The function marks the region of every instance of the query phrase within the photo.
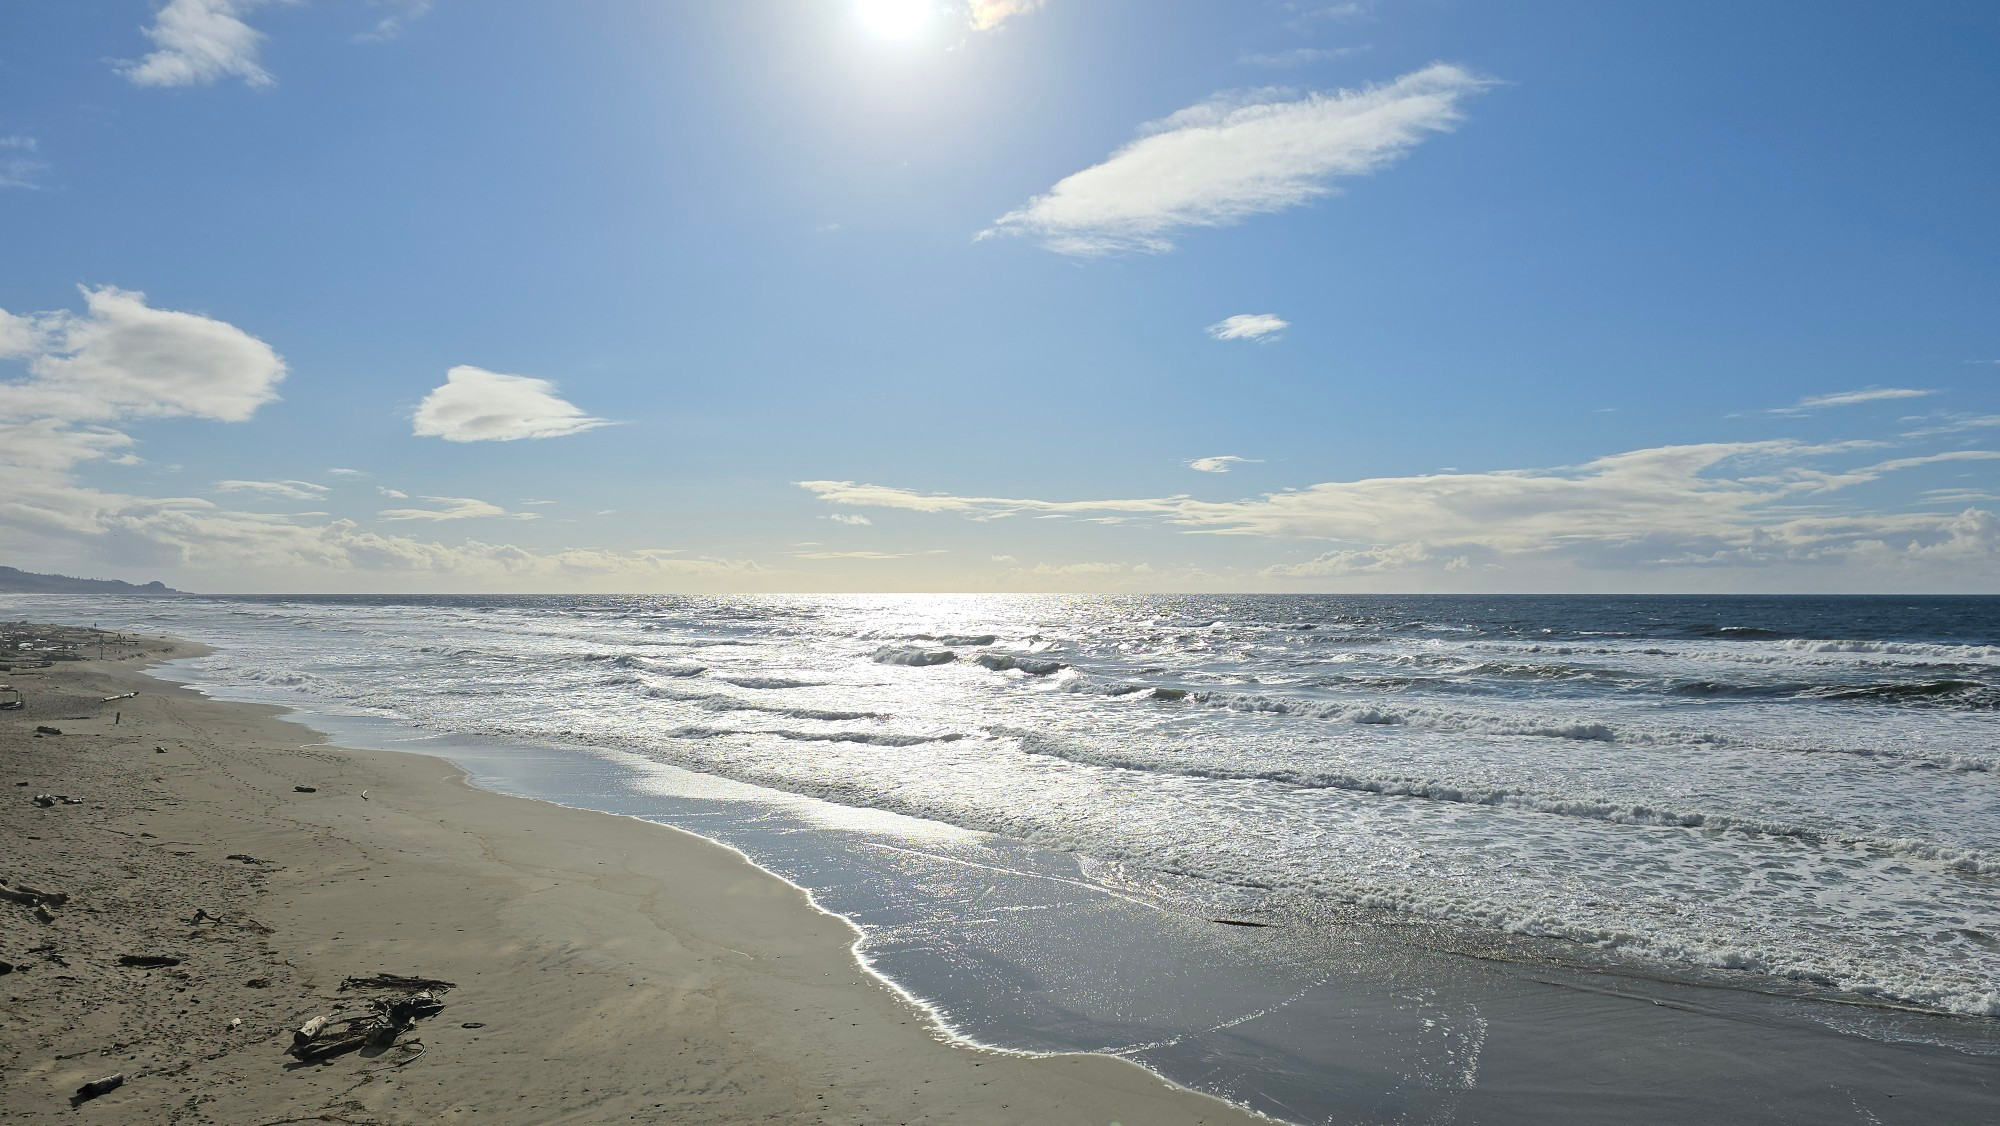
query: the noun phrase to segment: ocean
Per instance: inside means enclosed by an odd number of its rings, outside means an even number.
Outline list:
[[[893,596],[701,597],[279,597],[124,599],[0,596],[0,613],[173,633],[217,648],[178,671],[214,695],[284,704],[376,738],[458,758],[498,788],[671,821],[729,842],[864,926],[864,956],[965,1036],[1022,1050],[1120,1050],[1177,1078],[1257,1105],[1258,1042],[1292,1053],[1295,1037],[1253,1034],[1329,978],[1344,934],[1413,934],[1421,949],[1827,1002],[1826,1026],[1882,1040],[1966,1037],[1977,1052],[2000,1009],[2000,597]],[[1415,1009],[1404,1054],[1434,1087],[1477,1065],[1486,1018]],[[1149,977],[1130,988],[1053,936],[1080,925],[1111,946],[1128,940]],[[1263,965],[1234,993],[1159,982],[1219,958]],[[1330,1102],[1300,1088],[1265,1100],[1272,1114]],[[1945,1031],[1904,1032],[1911,1014],[1936,1014]],[[1310,1087],[1313,1062],[1292,1058],[1279,1068]],[[1283,952],[1253,947],[1264,930],[1286,933]],[[969,901],[963,879],[976,868],[987,903]],[[1866,1008],[1897,1016],[1850,1028]]]

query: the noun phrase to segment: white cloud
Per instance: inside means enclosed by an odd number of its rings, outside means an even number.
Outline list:
[[[872,521],[866,515],[837,513],[824,518],[837,523],[858,526],[872,525]]]
[[[1274,314],[1262,314],[1240,314],[1231,316],[1207,327],[1206,332],[1213,340],[1250,340],[1264,342],[1275,340],[1290,324]]]
[[[864,550],[854,551],[813,551],[792,553],[795,558],[818,560],[845,559],[883,560],[907,558],[911,553],[892,553]]]
[[[1975,416],[1961,413],[1939,416],[1931,416],[1930,420],[1936,420],[1935,425],[1905,432],[1902,437],[1916,439],[1963,432],[1968,430],[2000,426],[2000,415]]]
[[[1400,572],[1419,564],[1430,562],[1434,557],[1430,549],[1422,543],[1406,543],[1371,549],[1330,551],[1304,563],[1272,565],[1263,572],[1268,576],[1283,578],[1312,578]],[[1459,562],[1462,556],[1449,561],[1446,566]]]
[[[1191,533],[1328,540],[1340,546],[1300,570],[1266,572],[1278,578],[1378,572],[1424,562],[1503,561],[1509,556],[1558,558],[1583,567],[1759,566],[1777,562],[1833,562],[1871,552],[1880,560],[1892,549],[1921,552],[1961,536],[1949,530],[1954,519],[1931,512],[1832,507],[1839,491],[1920,466],[2000,458],[2000,451],[1961,450],[1894,458],[1842,469],[1826,466],[1883,444],[1876,442],[1812,444],[1774,440],[1660,447],[1607,456],[1576,466],[1330,482],[1233,501],[1207,502],[1186,496],[1072,501],[947,495],[842,481],[798,483],[830,503],[853,507],[882,507],[983,519],[1022,514],[1050,517],[1108,517],[1173,526]]]
[[[1038,10],[1045,5],[1046,0],[969,0],[969,21],[974,29],[983,31],[995,29],[1012,17]]]
[[[190,416],[230,422],[247,420],[258,407],[276,398],[275,387],[288,374],[284,362],[270,346],[229,324],[200,315],[150,308],[144,294],[108,286],[83,290],[88,313],[55,312],[0,319],[0,355],[31,355],[28,381],[0,385],[0,409],[21,416],[59,417],[74,421],[133,416]]]
[[[136,439],[109,424],[144,416],[180,415],[237,423],[247,419],[284,374],[283,364],[265,344],[218,320],[150,309],[138,294],[108,289],[91,291],[89,313],[0,314],[0,359],[26,360],[24,377],[0,383],[0,541],[14,563],[102,571],[189,571],[176,585],[232,584],[238,589],[274,589],[541,589],[545,590],[740,589],[747,585],[796,585],[748,560],[679,557],[676,551],[537,550],[470,540],[455,545],[376,533],[345,519],[319,523],[324,513],[239,512],[198,497],[139,497],[83,485],[75,473],[81,465],[132,463]],[[534,517],[463,498],[431,498],[437,508],[408,510],[413,521],[480,516]],[[328,491],[310,481],[219,481],[218,491],[300,499]]]
[[[1046,193],[998,219],[982,236],[1015,235],[1039,239],[1049,250],[1090,256],[1119,251],[1164,252],[1182,229],[1231,225],[1253,215],[1288,209],[1332,193],[1335,179],[1366,175],[1396,160],[1429,134],[1451,130],[1462,118],[1461,101],[1490,84],[1460,67],[1438,63],[1379,86],[1286,99],[1275,90],[1209,100],[1146,127],[1141,137],[1099,164],[1064,178]]]
[[[0,137],[0,189],[9,188],[31,189],[40,187],[42,179],[48,168],[47,164],[35,155],[39,146],[36,138],[16,135]]]
[[[274,80],[258,63],[258,54],[264,35],[247,25],[241,17],[264,4],[265,0],[168,0],[143,32],[156,48],[139,61],[119,67],[120,73],[137,86],[176,87],[208,85],[225,78],[239,78],[250,86],[266,86]]]
[[[13,359],[35,354],[45,348],[49,328],[44,320],[33,316],[16,315],[0,308],[0,359]]]
[[[214,487],[217,492],[246,492],[257,493],[282,499],[301,500],[313,500],[330,492],[327,487],[316,483],[294,480],[266,481],[248,480],[223,480],[215,483]]]
[[[574,434],[608,424],[607,420],[592,417],[557,395],[555,383],[536,378],[492,372],[465,364],[449,369],[446,383],[430,392],[420,404],[414,416],[414,433],[418,436],[436,436],[452,442],[501,441],[550,438]]]
[[[1925,397],[1935,394],[1935,390],[1904,388],[1868,388],[1858,390],[1809,396],[1788,407],[1774,409],[1767,413],[1782,414],[1794,414],[1834,407],[1874,402]]]
[[[554,500],[540,499],[527,499],[520,502],[522,505],[534,507],[543,506],[552,506],[560,503]]]
[[[335,467],[325,470],[330,475],[348,478],[366,478],[370,474],[357,469],[341,467]]]
[[[427,496],[420,498],[440,507],[432,508],[404,508],[379,511],[376,518],[389,521],[405,521],[414,520],[443,521],[476,518],[503,517],[515,519],[536,519],[538,514],[510,512],[501,506],[473,498],[462,498],[438,496]]]
[[[1261,463],[1261,459],[1250,459],[1233,455],[1220,455],[1192,459],[1183,463],[1189,468],[1200,472],[1217,474],[1229,472],[1235,464],[1244,464]]]
[[[392,499],[408,499],[409,494],[403,491],[383,486],[378,485],[377,490],[380,495]]]

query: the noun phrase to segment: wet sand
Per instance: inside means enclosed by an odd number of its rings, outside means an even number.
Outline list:
[[[854,928],[731,850],[669,827],[473,790],[455,766],[423,755],[333,749],[271,708],[217,702],[145,675],[144,666],[191,650],[155,642],[110,647],[105,657],[0,675],[27,695],[26,710],[0,712],[0,882],[67,895],[45,923],[26,905],[0,902],[0,990],[8,1014],[0,1030],[0,1115],[11,1121],[227,1123],[352,1122],[1248,1123],[1257,1118],[1120,1060],[1099,1055],[1018,1056],[945,1042],[923,1012],[857,965]],[[449,979],[444,1011],[400,1038],[425,1050],[371,1049],[313,1066],[283,1054],[301,1020],[355,1001],[343,978],[385,972]],[[123,1087],[71,1109],[81,1083],[122,1072]],[[173,957],[179,964],[149,968],[120,965],[121,955]],[[82,799],[41,807],[31,799],[42,793]]]

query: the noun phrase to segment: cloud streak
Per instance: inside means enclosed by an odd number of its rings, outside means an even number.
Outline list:
[[[1850,405],[1926,397],[1937,393],[1933,390],[1908,388],[1867,388],[1857,390],[1808,396],[1788,407],[1776,408],[1767,413],[1791,415]]]
[[[1240,340],[1266,342],[1275,341],[1290,324],[1275,314],[1236,314],[1207,327],[1206,332],[1211,338],[1219,341]]]
[[[981,237],[1007,235],[1034,239],[1055,252],[1074,255],[1169,251],[1183,230],[1234,225],[1254,215],[1282,211],[1332,194],[1336,180],[1370,174],[1397,160],[1426,137],[1455,128],[1463,120],[1463,102],[1491,84],[1460,67],[1438,63],[1377,86],[1286,99],[1274,91],[1212,98],[1145,127],[1141,136],[1100,163],[1062,179],[1047,192],[999,218]]]
[[[223,480],[215,483],[214,489],[219,492],[239,492],[260,494],[280,499],[297,500],[316,500],[331,491],[324,485],[297,480],[265,481],[251,480]]]
[[[1157,524],[1196,534],[1325,540],[1340,546],[1312,563],[1267,571],[1274,579],[1379,572],[1429,562],[1462,567],[1517,558],[1556,558],[1590,568],[1666,568],[1836,562],[1863,552],[1909,560],[1984,552],[1980,530],[1993,515],[1970,509],[1957,515],[1848,508],[1838,504],[1840,491],[1922,466],[2000,459],[2000,451],[1959,450],[1894,458],[1841,468],[1837,464],[1882,442],[1811,443],[1772,440],[1668,446],[1630,451],[1567,467],[1378,478],[1325,483],[1231,501],[1209,502],[1186,496],[1064,501],[937,494],[847,481],[804,481],[799,486],[836,506],[892,508],[988,521],[1017,515]]]
[[[974,30],[987,31],[994,30],[1013,17],[1038,10],[1045,6],[1047,0],[969,0],[968,15],[970,25]]]
[[[537,514],[512,512],[501,506],[477,499],[439,496],[427,496],[420,498],[440,507],[432,508],[403,508],[383,510],[376,514],[377,518],[386,521],[445,521],[478,518],[504,517],[514,519],[538,519]]]
[[[1188,468],[1204,473],[1219,474],[1229,472],[1234,465],[1260,463],[1261,459],[1251,459],[1233,455],[1218,455],[1191,459],[1184,463]]]

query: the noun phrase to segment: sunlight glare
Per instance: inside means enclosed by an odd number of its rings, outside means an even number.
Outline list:
[[[932,15],[933,0],[858,0],[857,9],[861,22],[871,31],[883,37],[903,39],[911,38],[921,31]]]

